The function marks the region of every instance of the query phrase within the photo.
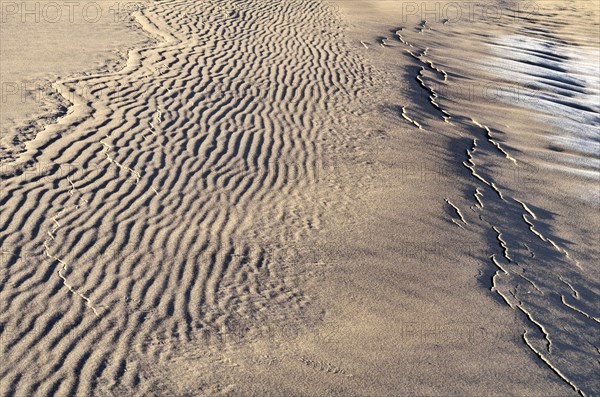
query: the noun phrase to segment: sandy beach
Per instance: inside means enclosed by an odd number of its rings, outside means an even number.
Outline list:
[[[461,2],[374,0],[272,0],[22,1],[0,2],[1,101],[0,126],[0,396],[600,396],[600,170],[600,1],[573,0]]]

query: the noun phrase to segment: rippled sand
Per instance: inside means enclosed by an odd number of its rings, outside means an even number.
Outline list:
[[[599,50],[597,2],[497,2],[485,11],[460,7],[461,19],[452,13],[455,2],[321,1],[150,1],[102,5],[103,18],[89,24],[90,14],[50,24],[47,2],[39,3],[40,21],[21,21],[24,4],[2,5],[3,100],[0,213],[1,264],[0,283],[1,395],[147,395],[316,396],[481,395],[550,396],[599,394],[600,327],[598,253],[598,93],[597,60]],[[52,81],[34,92],[23,98],[21,81]],[[28,56],[44,60],[33,66]],[[25,45],[32,36],[39,46]]]

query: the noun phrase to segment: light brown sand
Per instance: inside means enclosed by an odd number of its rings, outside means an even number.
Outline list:
[[[0,122],[1,141],[0,156],[3,160],[12,159],[22,150],[25,142],[34,138],[44,125],[63,115],[72,98],[69,94],[64,97],[57,94],[52,82],[58,79],[72,77],[94,70],[106,71],[120,69],[129,48],[142,46],[149,38],[131,22],[131,12],[140,7],[136,2],[118,2],[85,0],[74,2],[58,2],[46,0],[3,1],[0,10],[0,47],[2,55],[0,62],[1,99]]]
[[[586,195],[574,199],[571,186],[587,189],[591,182],[582,175],[562,182],[532,148],[543,148],[538,132],[549,126],[519,105],[438,95],[446,85],[494,79],[472,65],[476,59],[492,59],[486,41],[499,38],[521,25],[477,21],[455,24],[406,14],[398,2],[371,0],[332,3],[308,1],[222,2],[181,0],[150,2],[134,15],[137,24],[155,43],[132,46],[123,70],[68,77],[71,71],[95,66],[88,55],[77,67],[53,66],[61,78],[55,89],[72,99],[68,114],[31,139],[17,161],[3,163],[1,228],[2,248],[0,395],[79,395],[466,396],[558,396],[597,393],[598,273],[592,266],[599,247],[586,241],[597,230],[598,216]],[[533,183],[510,177],[521,164],[537,167]],[[577,39],[582,31],[560,33]]]

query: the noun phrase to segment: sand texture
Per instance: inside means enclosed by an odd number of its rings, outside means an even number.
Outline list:
[[[0,396],[592,396],[600,394],[600,284],[598,227],[600,223],[599,58],[599,1],[493,2],[496,18],[472,8],[469,18],[451,18],[452,2],[272,0],[150,0],[131,3],[101,4],[103,16],[90,24],[88,14],[56,23],[20,21],[23,3],[2,4],[3,109],[0,160]],[[22,82],[44,81],[40,88],[24,91]]]

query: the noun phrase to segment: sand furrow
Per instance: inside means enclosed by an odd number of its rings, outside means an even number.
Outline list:
[[[47,281],[32,283],[48,273],[42,269],[27,276],[30,280],[10,296],[17,303],[24,297],[41,305],[50,295],[51,304],[42,312],[30,311],[22,323],[9,323],[11,335],[32,335],[3,345],[7,356],[19,358],[1,378],[12,390],[34,394],[58,393],[89,395],[100,383],[131,386],[140,381],[130,357],[138,353],[152,361],[165,345],[195,337],[212,343],[227,332],[226,319],[236,315],[256,324],[301,313],[308,303],[292,280],[285,275],[275,277],[265,269],[284,265],[282,257],[274,254],[266,243],[295,244],[310,235],[310,228],[295,231],[259,229],[271,219],[297,222],[290,214],[297,208],[306,207],[304,225],[318,224],[318,211],[310,209],[322,167],[317,143],[336,114],[357,93],[361,63],[350,56],[343,41],[323,40],[322,31],[338,34],[337,19],[317,2],[285,1],[260,4],[246,1],[224,5],[213,1],[199,8],[195,1],[157,2],[136,13],[136,22],[157,41],[153,46],[131,51],[126,67],[117,73],[96,74],[60,82],[60,88],[75,98],[69,115],[47,130],[23,159],[46,170],[42,178],[37,167],[20,176],[8,175],[2,182],[6,209],[0,233],[4,249],[25,251],[32,258],[61,265]],[[32,352],[43,343],[39,332],[57,331],[51,354],[40,361],[32,381],[22,382],[28,364],[40,359]],[[58,169],[53,164],[71,164],[73,173]],[[24,266],[11,267],[13,274],[22,274]],[[112,354],[99,346],[118,346]],[[61,284],[72,296],[57,293]],[[70,209],[53,219],[60,208]]]

